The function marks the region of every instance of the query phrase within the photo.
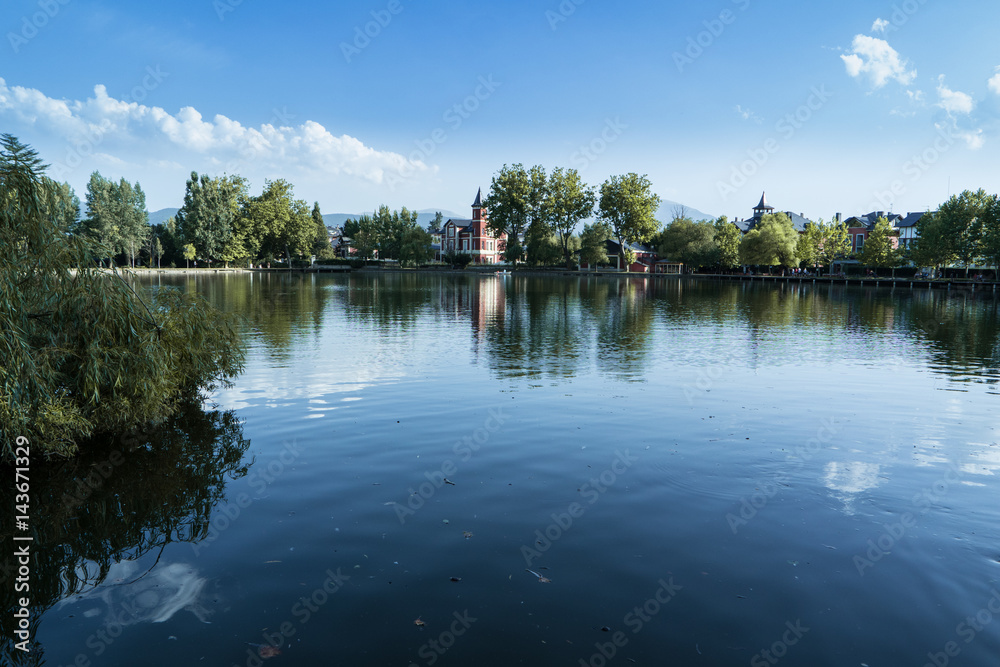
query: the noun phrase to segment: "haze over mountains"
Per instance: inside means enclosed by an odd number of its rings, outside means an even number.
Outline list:
[[[663,200],[656,216],[661,223],[666,224],[673,219],[675,211],[681,206],[685,207],[687,216],[696,221],[701,220],[713,220],[717,217],[670,200]],[[461,219],[471,217],[471,210],[461,214],[445,209],[422,209],[418,211],[418,222],[421,227],[425,227],[434,220],[436,213],[440,210],[445,221],[451,218]],[[324,221],[328,227],[340,227],[349,219],[356,219],[364,213],[328,213],[323,215]],[[166,208],[155,211],[149,212],[149,225],[164,223],[171,217],[175,216],[179,210],[178,208]],[[369,210],[368,215],[374,214]]]

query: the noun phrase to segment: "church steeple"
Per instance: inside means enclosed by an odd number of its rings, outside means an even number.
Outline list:
[[[480,221],[482,218],[482,205],[481,188],[478,189],[477,195],[473,204],[472,205],[472,217],[473,221]]]
[[[766,193],[762,192],[762,196],[760,201],[758,205],[753,209],[755,216],[761,216],[774,211],[774,207],[769,205],[766,199]]]

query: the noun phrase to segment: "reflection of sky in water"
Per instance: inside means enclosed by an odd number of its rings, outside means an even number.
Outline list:
[[[849,514],[854,514],[854,505],[859,495],[880,485],[880,479],[881,465],[877,463],[869,463],[857,461],[834,462],[826,464],[823,483],[829,489],[845,504],[844,511]]]
[[[83,606],[83,616],[89,617],[103,616],[105,625],[117,624],[127,626],[145,622],[160,623],[168,620],[181,610],[188,611],[207,624],[210,613],[200,602],[206,582],[193,567],[179,563],[155,566],[150,572],[141,571],[135,562],[123,561],[112,565],[103,584],[62,601],[59,606]]]

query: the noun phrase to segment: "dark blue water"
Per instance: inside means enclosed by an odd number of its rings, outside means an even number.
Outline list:
[[[775,665],[994,665],[1000,658],[1000,437],[997,432],[1000,322],[992,295],[818,286],[765,286],[676,280],[354,274],[349,276],[222,276],[175,282],[247,317],[248,369],[232,388],[214,393],[194,429],[182,420],[157,436],[187,458],[175,469],[168,458],[128,452],[91,498],[62,507],[44,548],[71,554],[44,569],[52,597],[34,635],[48,665]]]

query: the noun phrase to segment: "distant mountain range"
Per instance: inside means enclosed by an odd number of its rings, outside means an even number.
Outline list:
[[[418,224],[424,228],[433,221],[438,211],[442,212],[443,222],[451,218],[458,219],[468,217],[443,209],[423,209],[417,211],[418,215]],[[365,213],[349,214],[339,213],[323,214],[324,221],[328,227],[342,227],[345,222],[350,219],[356,219],[363,215],[367,215],[371,216],[375,213],[370,211]]]
[[[662,200],[656,216],[657,220],[666,225],[674,218],[675,211],[682,207],[685,209],[686,216],[695,221],[707,220],[712,221],[716,220],[718,216],[705,213],[697,209],[669,200]]]
[[[175,216],[179,209],[180,208],[166,208],[151,212],[148,213],[149,219],[149,224],[152,226],[166,222],[171,217]]]
[[[663,200],[657,213],[657,219],[666,225],[673,219],[675,211],[682,206],[686,209],[687,216],[695,221],[702,220],[713,220],[717,217],[686,206],[670,200]],[[471,215],[471,211],[463,215],[444,209],[423,209],[418,211],[418,224],[425,228],[433,219],[439,210],[442,214],[445,222],[450,218],[461,219]],[[345,222],[350,219],[357,219],[363,213],[332,213],[322,215],[327,227],[342,227]],[[165,208],[149,213],[149,225],[155,225],[166,222],[169,218],[175,216],[179,210],[178,208]],[[374,212],[367,212],[371,216]]]

